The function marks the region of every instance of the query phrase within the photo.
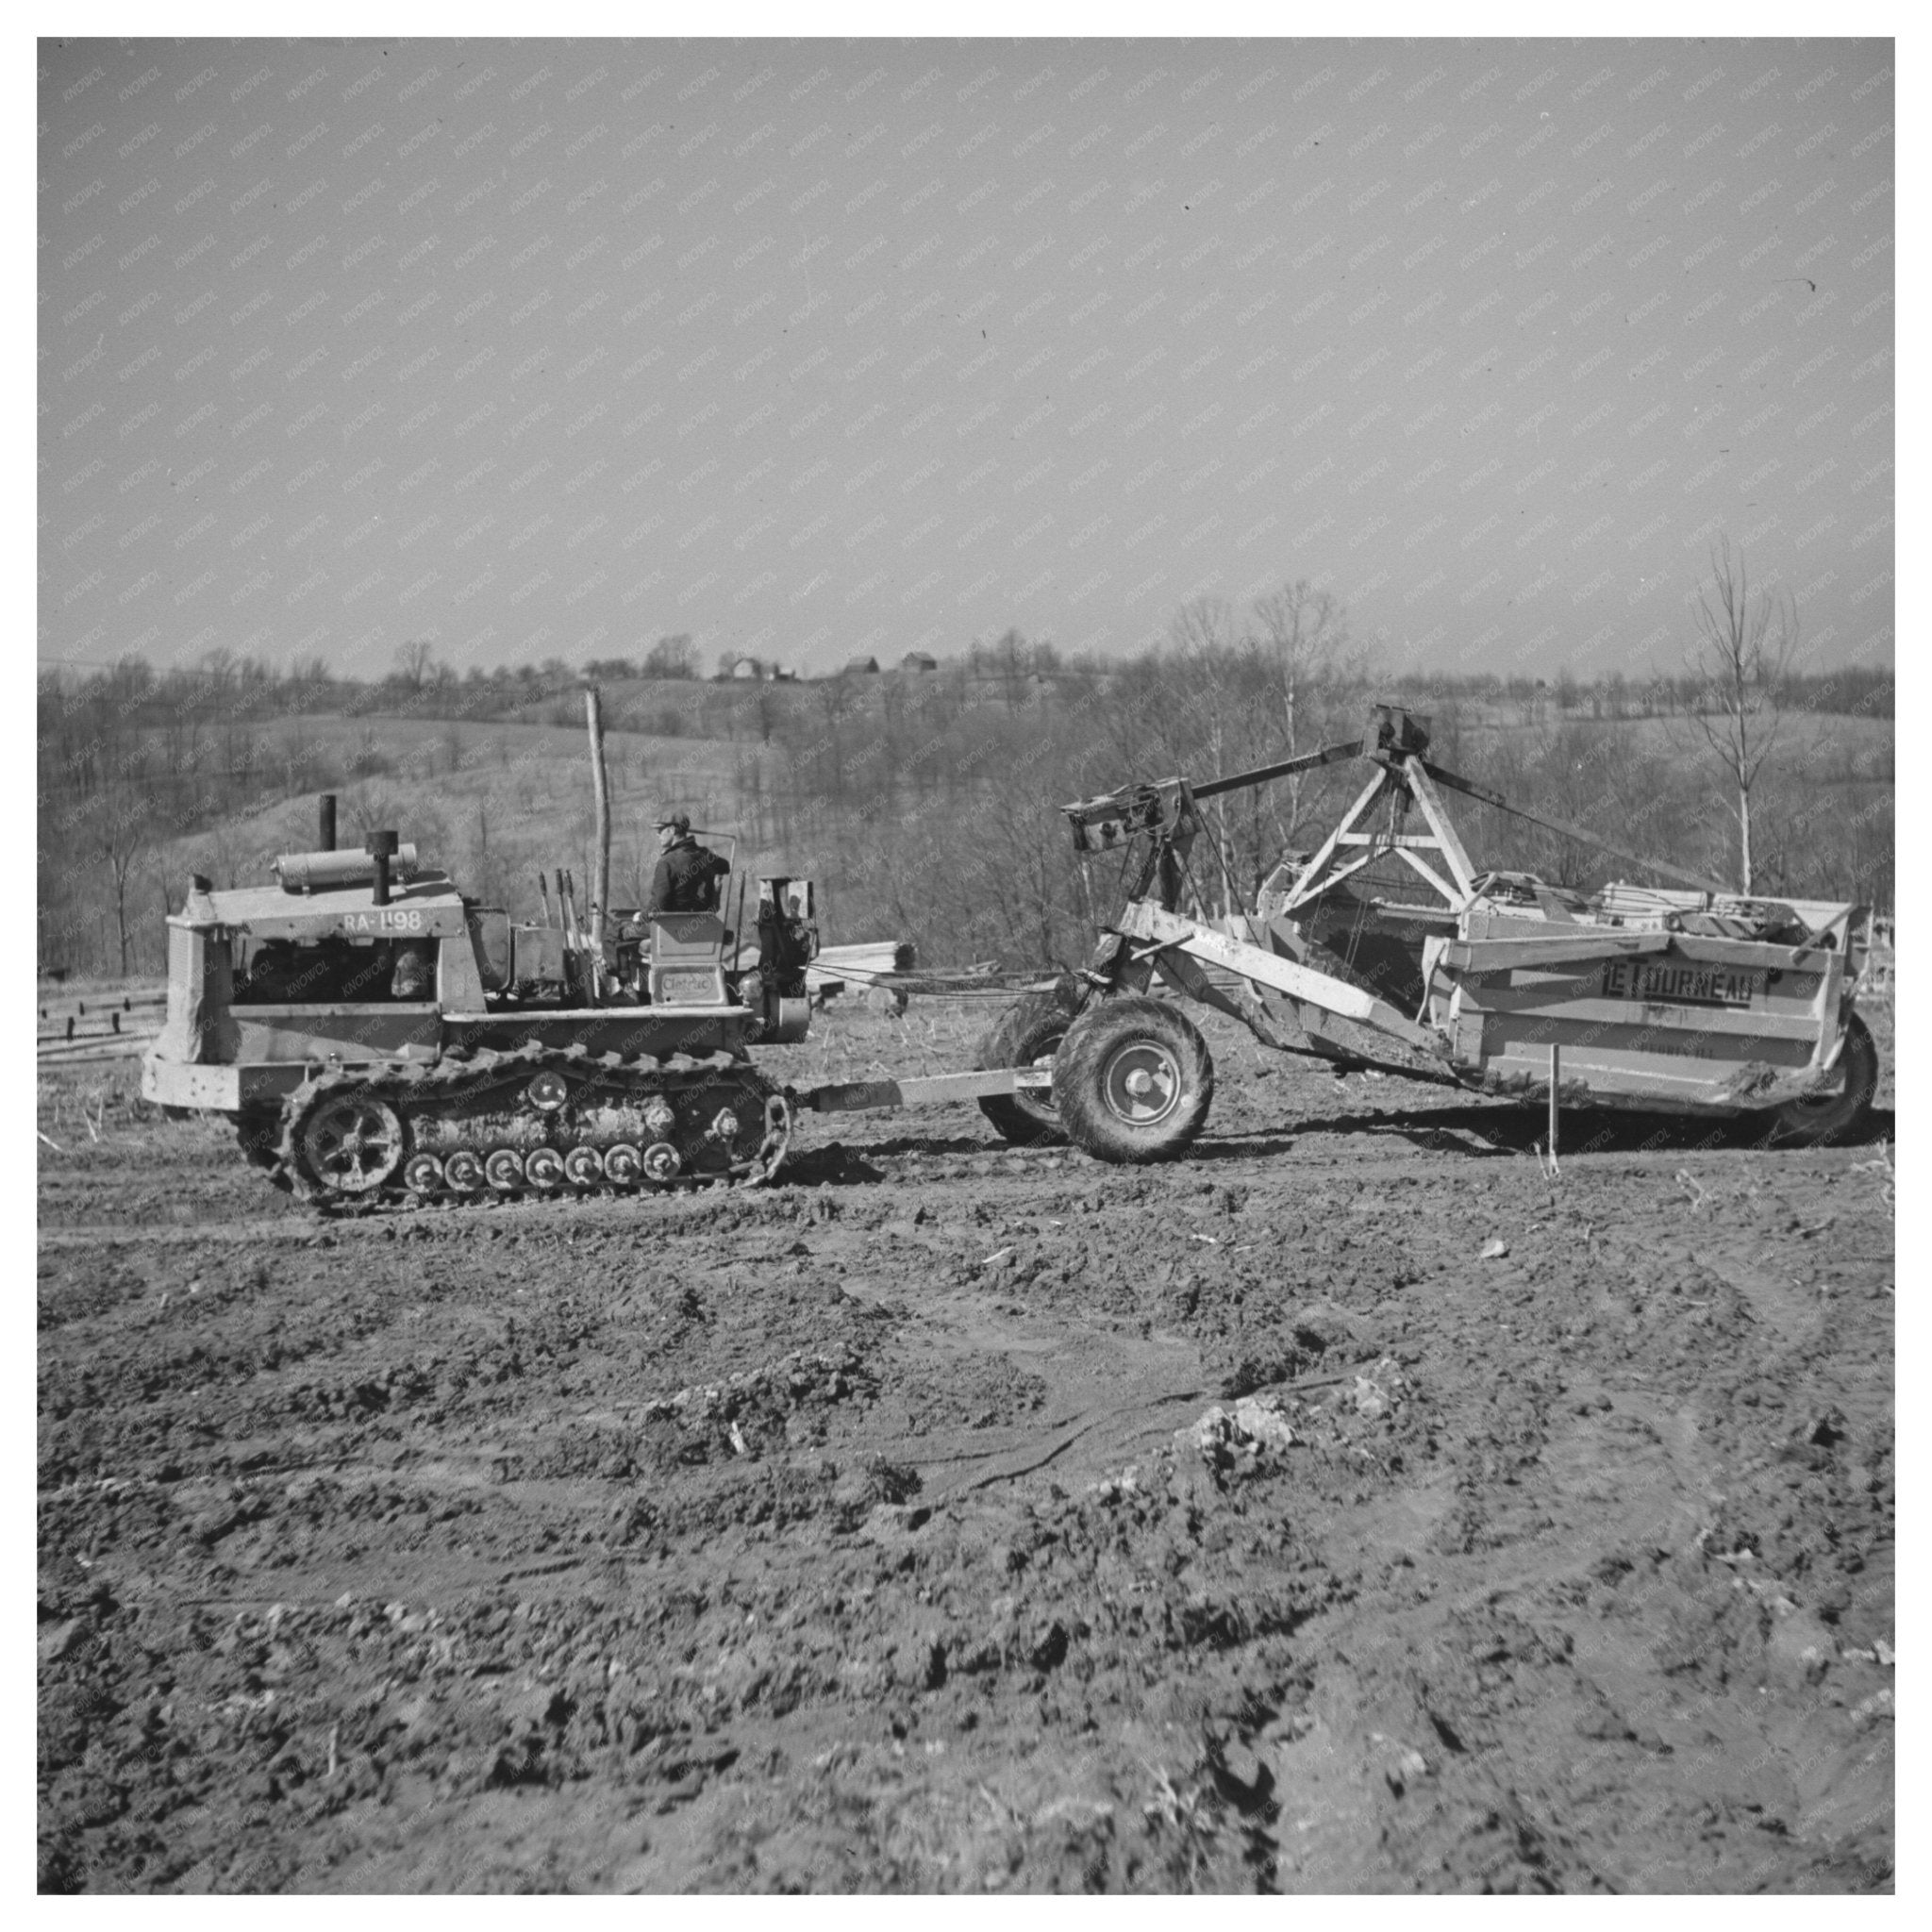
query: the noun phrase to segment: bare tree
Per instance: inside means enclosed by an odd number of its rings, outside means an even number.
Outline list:
[[[691,679],[697,675],[698,655],[693,640],[688,632],[660,637],[646,657],[641,667],[642,677],[654,679]]]
[[[391,788],[364,775],[343,789],[341,798],[344,814],[357,830],[365,835],[379,830],[394,827],[398,824],[400,801]]]
[[[1201,593],[1182,605],[1170,622],[1169,641],[1187,689],[1185,709],[1192,715],[1208,762],[1208,775],[1220,775],[1227,770],[1226,742],[1230,722],[1227,714],[1232,694],[1227,675],[1236,647],[1235,615],[1224,597]],[[1227,868],[1230,844],[1227,803],[1224,798],[1211,806],[1207,824],[1212,854],[1210,865],[1198,888],[1205,893],[1218,895],[1218,909],[1223,918],[1232,913],[1235,887]]]
[[[153,820],[151,800],[137,791],[130,791],[108,797],[107,810],[96,823],[95,837],[97,851],[110,872],[114,896],[120,977],[126,978],[129,969],[130,939],[127,902],[130,875],[149,845]]]
[[[781,709],[775,690],[772,683],[760,676],[754,689],[753,704],[761,743],[769,744],[781,716]]]
[[[1776,741],[1785,705],[1787,681],[1798,636],[1798,615],[1790,592],[1752,591],[1741,550],[1734,555],[1728,538],[1722,538],[1711,551],[1712,581],[1701,586],[1695,613],[1702,640],[1690,658],[1698,691],[1692,716],[1701,737],[1734,786],[1740,843],[1740,890],[1748,894],[1754,890],[1751,794],[1762,765]]]
[[[859,708],[860,700],[850,679],[842,674],[815,683],[813,693],[824,728],[822,736],[805,753],[811,766],[825,776],[824,788],[835,801],[842,801],[847,788],[842,726],[843,721]]]
[[[431,679],[435,669],[433,641],[427,638],[416,638],[406,641],[398,646],[394,657],[399,678],[411,691],[420,691]]]
[[[1318,687],[1324,691],[1342,667],[1340,661],[1348,642],[1343,610],[1331,594],[1301,577],[1256,599],[1252,608],[1261,648],[1271,659],[1283,692],[1286,755],[1291,758],[1309,747],[1301,741],[1310,696]],[[1292,843],[1301,821],[1302,797],[1307,774],[1298,773],[1286,780],[1291,807],[1282,834],[1284,843]]]
[[[214,647],[202,654],[195,666],[195,675],[201,685],[208,708],[217,714],[225,708],[230,689],[236,680],[236,664],[233,653],[225,647]]]
[[[993,662],[1004,691],[1008,710],[1017,709],[1024,701],[1030,654],[1026,641],[1016,627],[1008,627],[993,648]]]

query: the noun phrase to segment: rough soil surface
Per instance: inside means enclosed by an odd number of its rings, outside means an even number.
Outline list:
[[[267,1189],[217,1122],[161,1123],[115,1086],[42,1085],[39,1286],[41,1885],[63,1890],[1889,1890],[1893,1865],[1893,1196],[1887,1145],[1787,1152],[1663,1122],[1574,1121],[1557,1180],[1533,1157],[1537,1119],[1387,1078],[1335,1080],[1208,1017],[1221,1084],[1208,1133],[1186,1163],[1124,1171],[1056,1150],[1006,1151],[973,1108],[806,1119],[787,1175],[768,1190],[318,1222]],[[778,1063],[794,1081],[967,1063],[964,1039],[854,1013]]]

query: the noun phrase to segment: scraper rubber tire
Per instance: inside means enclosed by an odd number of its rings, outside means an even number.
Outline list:
[[[1138,996],[1110,1000],[1087,1010],[1069,1029],[1055,1064],[1055,1092],[1061,1120],[1074,1144],[1097,1158],[1113,1163],[1141,1164],[1174,1158],[1191,1145],[1205,1124],[1214,1091],[1212,1058],[1205,1040],[1185,1014],[1164,1003]]]
[[[1781,1145],[1809,1145],[1850,1142],[1859,1138],[1868,1121],[1878,1079],[1879,1068],[1877,1049],[1864,1022],[1855,1014],[1849,1021],[1840,1060],[1845,1078],[1836,1091],[1814,1099],[1790,1102],[1773,1114],[1770,1140]]]
[[[1007,1008],[981,1043],[974,1064],[977,1069],[1024,1068],[1053,1062],[1072,1021],[1065,1004],[1057,994],[1034,994]],[[980,1097],[978,1107],[1006,1141],[1015,1145],[1035,1145],[1063,1139],[1065,1130],[1051,1094],[1017,1093]]]

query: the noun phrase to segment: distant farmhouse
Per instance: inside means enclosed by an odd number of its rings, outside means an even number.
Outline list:
[[[717,675],[719,681],[737,681],[757,682],[763,681],[785,682],[797,681],[797,671],[754,656],[746,655],[731,658],[724,663]]]
[[[932,654],[913,649],[903,656],[896,666],[897,673],[919,675],[936,673],[939,668],[939,661]],[[874,656],[865,655],[851,658],[842,666],[837,675],[870,675],[882,674],[881,664]]]

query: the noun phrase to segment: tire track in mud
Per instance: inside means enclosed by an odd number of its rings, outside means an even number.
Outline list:
[[[1885,1890],[1890,1860],[1890,1203],[1857,1154],[1638,1145],[1567,1157],[1556,1187],[1451,1108],[1432,1145],[1327,1078],[1255,1080],[1209,1021],[1223,1084],[1202,1160],[1139,1173],[990,1148],[962,1111],[925,1135],[856,1117],[777,1189],[647,1203],[540,1204],[317,1226],[220,1177],[184,1190],[179,1143],[133,1134],[99,1152],[133,1200],[174,1194],[224,1236],[48,1224],[41,1245],[41,1876],[51,1889],[509,1889]]]

